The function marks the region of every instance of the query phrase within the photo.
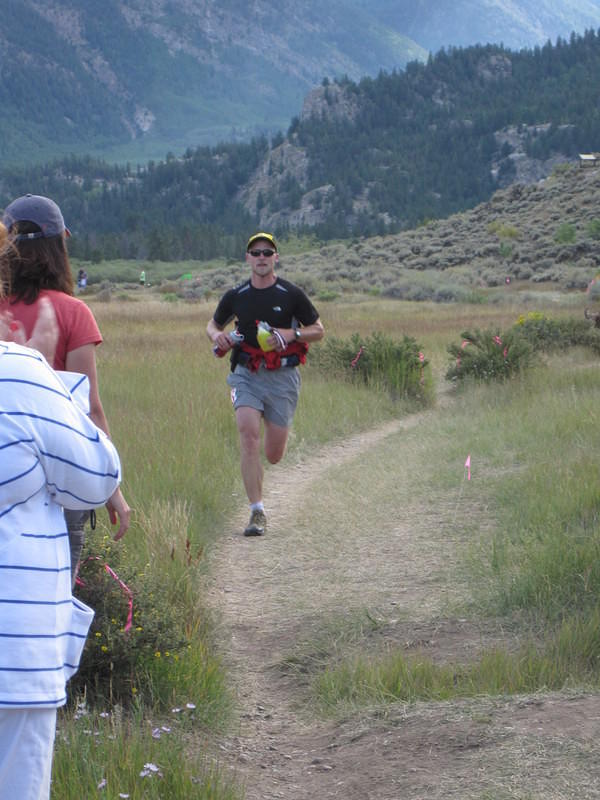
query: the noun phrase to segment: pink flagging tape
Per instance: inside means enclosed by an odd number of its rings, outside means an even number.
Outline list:
[[[128,632],[132,628],[133,612],[133,594],[129,588],[112,569],[108,564],[104,564],[104,567],[107,572],[113,579],[117,581],[120,586],[128,597],[128,612],[126,624],[124,628],[124,632]]]
[[[465,462],[465,468],[467,475],[467,480],[471,480],[471,457],[469,453]]]
[[[126,585],[108,564],[104,563],[103,566],[105,570],[120,586],[128,598],[128,612],[126,624],[123,630],[127,632],[132,628],[133,616],[133,594],[129,587]],[[101,560],[99,556],[94,557],[92,556],[85,560]],[[80,585],[86,585],[78,576],[76,582]]]
[[[364,346],[360,346],[359,350],[354,358],[351,362],[351,368],[355,368],[357,365],[364,351]]]

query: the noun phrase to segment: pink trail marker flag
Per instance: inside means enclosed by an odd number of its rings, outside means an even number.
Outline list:
[[[467,480],[471,480],[471,457],[469,453],[465,462],[465,468],[467,476]]]

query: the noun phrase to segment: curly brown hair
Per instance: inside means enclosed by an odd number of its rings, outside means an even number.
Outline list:
[[[45,238],[19,239],[17,234],[39,233],[41,229],[32,222],[22,221],[11,225],[10,232],[13,236],[14,247],[7,251],[5,256],[6,266],[4,279],[5,289],[13,301],[24,301],[27,305],[35,302],[41,290],[51,289],[74,295],[74,282],[64,235]]]

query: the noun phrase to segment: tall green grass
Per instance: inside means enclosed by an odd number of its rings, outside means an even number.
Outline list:
[[[127,797],[132,800],[168,798],[172,800],[240,800],[242,794],[216,762],[201,752],[191,753],[185,742],[192,730],[194,709],[187,707],[174,710],[169,717],[153,720],[140,713],[125,718],[118,710],[90,714],[80,707],[76,713],[63,713],[59,718],[54,756],[51,797],[55,800],[75,800],[100,796],[109,800]]]
[[[398,652],[379,658],[360,657],[323,670],[315,679],[313,688],[320,708],[325,713],[344,711],[361,706],[396,702],[439,701],[486,695],[505,695],[557,690],[570,686],[600,688],[600,609],[596,607],[588,617],[573,617],[563,622],[558,629],[550,634],[544,644],[526,644],[513,653],[497,648],[484,651],[474,662],[467,664],[455,663],[439,664],[426,657],[406,657]]]
[[[502,409],[498,409],[499,423],[506,424],[506,448],[510,448],[518,459],[515,470],[503,477],[496,490],[499,523],[490,560],[496,588],[494,595],[499,608],[504,611],[519,609],[534,611],[552,623],[574,612],[585,612],[596,605],[600,587],[599,551],[600,547],[600,465],[596,456],[600,440],[596,424],[597,410],[598,377],[594,368],[572,368],[566,357],[555,361],[554,369],[539,372],[513,389]]]
[[[596,456],[600,447],[597,400],[600,377],[590,354],[575,350],[552,357],[547,363],[514,380],[491,386],[469,384],[457,396],[450,412],[439,416],[430,431],[421,433],[422,461],[434,463],[436,487],[452,486],[458,465],[470,453],[473,476],[460,505],[473,498],[471,513],[448,506],[445,526],[448,534],[469,542],[464,548],[464,566],[471,565],[471,613],[520,618],[523,632],[532,631],[532,640],[513,653],[496,650],[484,653],[473,664],[435,664],[426,658],[411,661],[398,651],[384,658],[337,660],[315,678],[314,693],[321,708],[401,700],[444,699],[466,695],[516,693],[584,685],[598,686],[600,599],[600,465]],[[402,512],[389,505],[389,517]]]

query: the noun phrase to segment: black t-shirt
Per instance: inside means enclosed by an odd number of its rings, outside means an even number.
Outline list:
[[[312,325],[320,316],[307,296],[299,287],[277,276],[275,283],[268,288],[260,289],[253,287],[250,280],[226,292],[221,299],[214,314],[214,320],[219,327],[223,328],[235,317],[237,330],[243,334],[247,343],[253,347],[259,347],[256,338],[257,322],[264,321],[277,328],[292,328],[295,324]]]

